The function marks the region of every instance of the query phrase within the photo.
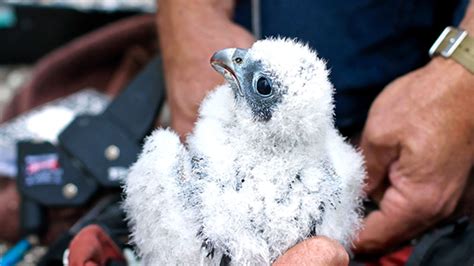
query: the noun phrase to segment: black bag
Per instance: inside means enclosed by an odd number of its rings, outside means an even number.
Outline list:
[[[425,234],[415,246],[411,256],[406,264],[408,266],[428,266],[463,265],[474,266],[474,224],[470,223],[468,217],[464,217],[455,222],[436,229],[430,232]]]

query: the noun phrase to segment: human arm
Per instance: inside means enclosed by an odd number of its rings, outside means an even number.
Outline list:
[[[386,87],[372,105],[362,136],[361,147],[365,156],[368,173],[367,193],[378,203],[380,209],[369,214],[365,221],[365,229],[360,233],[356,248],[358,252],[369,253],[380,252],[416,236],[452,214],[465,189],[474,161],[474,98],[474,75],[461,65],[451,59],[436,57],[425,66],[397,79]],[[471,0],[464,18],[460,26],[474,37],[474,1]]]
[[[166,82],[168,102],[171,112],[171,127],[178,132],[182,139],[191,131],[197,115],[197,111],[200,103],[207,93],[217,85],[223,82],[222,77],[210,68],[209,61],[213,53],[223,48],[234,47],[248,48],[254,41],[253,36],[247,31],[231,21],[235,4],[233,0],[160,0],[157,18],[157,24],[159,35],[159,43],[164,62],[164,69]]]

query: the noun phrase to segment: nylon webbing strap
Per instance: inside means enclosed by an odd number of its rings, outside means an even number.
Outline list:
[[[80,163],[80,167],[97,179],[101,185],[108,187],[119,187],[121,178],[125,175],[129,166],[136,160],[141,148],[142,139],[154,128],[155,120],[165,98],[165,90],[161,59],[157,56],[148,64],[120,95],[116,97],[103,113],[97,116],[79,116],[59,135],[60,146],[69,156]]]

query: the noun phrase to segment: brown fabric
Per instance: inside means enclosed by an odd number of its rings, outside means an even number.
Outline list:
[[[86,35],[55,51],[41,59],[35,68],[32,79],[20,91],[6,109],[5,121],[34,107],[85,88],[90,87],[98,89],[113,95],[148,61],[152,54],[156,52],[157,42],[153,14],[126,19],[109,25],[90,34]]]
[[[0,177],[0,230],[0,241],[8,241],[12,242],[18,240],[19,224],[19,196],[16,189],[16,183],[8,179]]]
[[[94,88],[113,96],[117,94],[130,80],[150,59],[157,51],[157,42],[154,15],[143,15],[129,18],[108,25],[96,31],[79,38],[46,56],[36,64],[31,80],[23,87],[6,108],[4,119],[8,120],[35,107],[50,101],[70,94],[85,88]],[[19,199],[14,181],[0,177],[0,226],[0,240],[15,241],[19,236]],[[49,228],[48,233],[43,237],[43,241],[50,242],[54,240],[56,236],[69,228],[78,218],[84,210],[65,208],[48,209]]]
[[[120,249],[108,235],[104,231],[99,225],[89,225],[81,230],[70,243],[69,248],[68,265],[73,266],[98,266],[105,265],[110,261],[125,261],[125,260]]]

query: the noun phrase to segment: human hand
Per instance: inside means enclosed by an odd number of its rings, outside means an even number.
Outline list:
[[[217,1],[213,0],[193,1],[173,1],[160,1],[158,20],[158,25],[160,44],[164,62],[164,69],[167,91],[167,97],[171,112],[171,126],[183,139],[192,129],[197,116],[198,107],[207,93],[223,81],[222,77],[210,68],[209,61],[213,53],[223,48],[236,47],[247,48],[254,42],[254,37],[247,31],[230,21],[232,10],[231,1]]]
[[[394,81],[378,96],[371,108],[367,122],[362,135],[361,147],[366,159],[368,178],[367,191],[379,205],[380,209],[369,214],[365,221],[365,229],[361,231],[355,250],[360,253],[379,252],[416,236],[453,212],[464,190],[474,157],[474,75],[453,61],[440,58],[435,58],[426,66]]]
[[[322,236],[318,236],[306,240],[297,244],[286,252],[273,263],[273,266],[290,265],[312,265],[337,266],[348,265],[349,261],[349,257],[343,246],[336,241]]]

